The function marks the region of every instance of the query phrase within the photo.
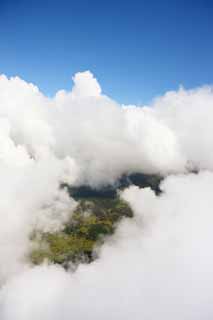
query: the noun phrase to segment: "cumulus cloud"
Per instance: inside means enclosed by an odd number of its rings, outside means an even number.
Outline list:
[[[209,319],[213,316],[212,301],[212,284],[213,256],[211,252],[213,216],[211,210],[213,203],[211,191],[213,184],[213,174],[209,172],[204,172],[197,175],[192,175],[171,176],[164,181],[162,187],[164,193],[157,197],[150,189],[141,189],[134,187],[125,190],[122,196],[130,203],[135,212],[135,219],[130,221],[123,221],[114,237],[106,243],[98,260],[91,265],[81,266],[75,273],[70,274],[57,267],[43,266],[27,270],[11,280],[3,287],[0,298],[1,304],[1,319],[52,319],[129,319],[133,317],[137,319]]]
[[[77,72],[73,78],[74,85],[72,89],[72,95],[75,97],[86,97],[88,96],[97,97],[101,95],[101,88],[98,82],[90,71],[87,71],[83,72]]]
[[[5,76],[0,76],[0,220],[0,319],[5,320],[43,319],[47,320],[86,319],[210,319],[213,315],[212,300],[213,258],[211,251],[213,218],[212,214],[213,160],[211,125],[213,120],[213,88],[205,87],[187,91],[182,88],[176,92],[169,92],[155,100],[151,106],[142,107],[132,106],[121,106],[101,92],[100,86],[90,71],[75,74],[73,88],[70,92],[60,91],[51,99],[44,96],[37,87],[24,81],[17,77],[9,79]],[[30,266],[26,258],[30,245],[29,236],[33,230],[55,231],[61,229],[71,215],[76,203],[60,186],[62,182],[72,185],[88,184],[97,187],[114,183],[123,174],[134,172],[159,174],[165,177],[161,187],[162,193],[157,196],[149,189],[142,189],[132,186],[124,191],[121,196],[133,207],[134,219],[123,220],[114,236],[106,241],[97,261],[89,265],[82,265],[74,272],[66,272],[59,267],[45,265],[37,267]],[[200,172],[196,175],[189,172],[195,169]]]

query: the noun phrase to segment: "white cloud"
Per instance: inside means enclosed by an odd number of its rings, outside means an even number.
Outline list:
[[[213,316],[212,297],[213,255],[211,251],[213,218],[212,214],[213,200],[211,193],[213,182],[213,174],[209,172],[204,172],[196,175],[171,176],[165,180],[162,186],[164,193],[160,196],[156,196],[151,190],[132,187],[124,191],[123,197],[129,201],[134,210],[136,215],[135,219],[123,221],[114,237],[106,243],[98,260],[90,265],[83,265],[74,273],[69,273],[60,268],[51,266],[42,266],[27,270],[8,282],[2,289],[0,300],[1,306],[1,319],[5,320],[14,319],[20,320],[35,319],[47,320],[70,319],[129,319],[133,317],[137,319],[209,319]]]
[[[206,87],[188,91],[183,89],[176,92],[170,92],[159,98],[149,107],[123,107],[102,94],[100,86],[91,73],[87,72],[75,74],[72,92],[61,91],[52,99],[46,98],[35,86],[17,78],[0,77],[0,220],[0,282],[2,286],[0,293],[0,320],[43,319],[47,320],[70,319],[161,319],[210,319],[213,315],[212,301],[213,257],[211,253],[213,210],[212,190],[213,186],[213,155],[212,150],[213,94],[211,88]],[[157,196],[149,189],[130,188],[124,191],[123,196],[131,205],[135,213],[134,219],[123,221],[114,236],[105,243],[98,260],[90,265],[80,266],[76,272],[70,274],[56,266],[42,266],[34,268],[28,265],[25,258],[30,246],[29,235],[34,228],[46,230],[59,230],[69,217],[76,204],[60,187],[61,181],[73,184],[88,183],[93,186],[112,183],[124,173],[135,172],[160,173],[167,176],[162,185],[163,194]],[[197,176],[186,172],[189,167],[196,168],[201,171]]]

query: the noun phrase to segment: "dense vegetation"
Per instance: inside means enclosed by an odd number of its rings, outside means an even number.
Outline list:
[[[35,233],[32,237],[32,239],[36,245],[30,255],[31,261],[35,264],[39,264],[46,260],[66,266],[71,262],[77,263],[82,262],[91,262],[95,257],[94,250],[95,246],[103,244],[104,236],[111,235],[114,231],[119,220],[125,217],[132,217],[132,212],[127,203],[117,197],[112,199],[106,198],[81,199],[69,222],[67,224],[62,232],[52,233]]]
[[[128,177],[123,177],[115,187],[110,186],[95,190],[87,186],[83,186],[76,188],[68,187],[70,195],[76,199],[79,203],[70,220],[61,232],[53,233],[41,233],[35,232],[32,236],[32,241],[34,245],[33,249],[30,254],[30,259],[33,264],[40,264],[46,260],[52,263],[61,264],[66,268],[72,263],[76,264],[81,263],[89,263],[96,258],[94,249],[99,246],[104,242],[105,237],[113,234],[117,225],[122,218],[126,217],[130,218],[133,216],[133,212],[126,202],[120,199],[117,193],[118,188],[122,189],[133,183],[142,187],[150,186],[156,193],[160,192],[159,185],[161,178],[156,176],[147,176],[139,174],[135,174]]]

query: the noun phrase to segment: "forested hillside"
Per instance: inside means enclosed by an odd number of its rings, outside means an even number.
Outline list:
[[[60,264],[67,268],[72,263],[76,264],[81,263],[90,263],[97,257],[94,249],[102,245],[106,236],[110,236],[114,233],[119,222],[124,218],[129,218],[133,217],[133,212],[127,203],[119,197],[119,192],[130,185],[134,184],[140,187],[151,187],[156,193],[160,193],[159,184],[162,179],[158,176],[138,174],[133,174],[128,176],[124,176],[113,186],[106,186],[98,189],[94,189],[88,186],[72,187],[63,185],[62,187],[68,188],[69,194],[78,201],[78,205],[69,221],[61,232],[53,233],[44,233],[36,232],[32,234],[33,249],[30,254],[30,258],[33,264],[40,264],[46,260],[52,263]]]

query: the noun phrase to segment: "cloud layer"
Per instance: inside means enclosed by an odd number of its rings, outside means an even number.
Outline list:
[[[102,93],[100,85],[90,72],[86,71],[73,76],[74,86],[70,92],[60,91],[52,99],[45,97],[34,85],[29,84],[17,77],[9,79],[5,76],[0,76],[0,173],[1,181],[0,220],[0,319],[5,320],[43,319],[47,320],[70,319],[171,319],[210,319],[213,315],[212,301],[213,283],[213,257],[211,253],[213,213],[212,191],[213,185],[213,139],[211,126],[213,122],[213,88],[205,87],[187,91],[181,88],[176,92],[169,92],[153,101],[152,106],[121,106]],[[96,187],[114,183],[122,174],[134,172],[160,174],[166,177],[161,186],[162,194],[158,197],[149,189],[140,189],[134,186],[125,190],[121,196],[129,202],[135,213],[135,219],[123,221],[114,236],[105,243],[98,260],[90,265],[81,265],[75,273],[67,272],[56,266],[46,266],[32,267],[25,257],[30,247],[29,235],[34,229],[59,231],[71,215],[76,203],[59,185],[64,182],[74,185],[87,184]],[[191,170],[198,170],[199,174],[191,174]]]

